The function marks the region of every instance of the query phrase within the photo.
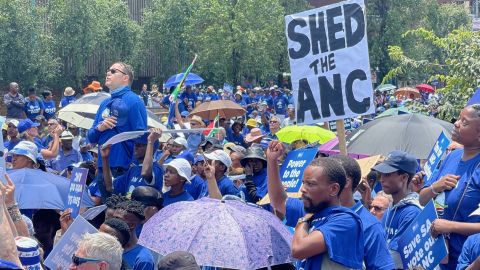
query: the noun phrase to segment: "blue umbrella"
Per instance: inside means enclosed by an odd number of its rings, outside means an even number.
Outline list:
[[[475,92],[468,102],[467,105],[468,106],[478,103],[480,103],[480,88],[477,88]]]
[[[201,83],[205,80],[198,75],[194,73],[189,73],[185,81],[185,85],[193,85]],[[175,86],[180,82],[182,78],[184,73],[180,73],[170,77],[165,84],[165,86],[169,88],[173,86]]]
[[[67,205],[70,182],[68,179],[54,174],[41,171],[42,170],[25,168],[7,172],[11,179],[15,185],[15,197],[20,209],[65,209]],[[90,198],[86,189],[83,194],[81,205],[83,207],[89,207],[94,205]]]

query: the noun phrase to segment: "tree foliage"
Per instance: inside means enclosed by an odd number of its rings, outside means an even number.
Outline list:
[[[369,41],[370,61],[372,67],[379,67],[381,75],[385,75],[388,71],[396,67],[395,60],[391,59],[389,55],[389,46],[400,46],[406,54],[415,59],[422,57],[437,57],[441,56],[440,52],[429,44],[414,36],[402,35],[407,31],[420,28],[424,28],[431,31],[438,36],[443,37],[453,30],[463,26],[469,25],[470,20],[467,12],[462,5],[441,5],[435,0],[404,0],[400,1],[390,0],[366,0],[367,6],[368,35]],[[422,70],[414,69],[410,72],[404,73],[398,79],[405,82],[420,82],[425,80],[429,75]]]
[[[390,71],[385,80],[410,72],[412,70],[423,70],[430,74],[432,79],[434,77],[445,84],[444,88],[438,90],[443,96],[439,108],[439,114],[442,119],[450,120],[458,117],[460,111],[465,105],[469,97],[473,94],[474,90],[478,85],[478,75],[480,71],[480,33],[462,29],[454,30],[445,37],[439,37],[432,31],[421,28],[409,31],[403,36],[414,37],[429,43],[440,52],[436,57],[430,58],[422,58],[418,59],[407,56],[399,46],[393,46],[389,47],[390,57],[399,65]]]

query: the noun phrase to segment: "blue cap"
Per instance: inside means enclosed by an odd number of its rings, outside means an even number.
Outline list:
[[[189,114],[189,112],[187,111],[182,111],[181,114],[182,117],[187,117]]]
[[[372,168],[372,169],[381,173],[392,173],[401,170],[406,172],[410,174],[415,174],[419,165],[415,157],[405,152],[396,150],[398,151],[393,151],[388,154],[387,158],[384,162],[377,165]]]
[[[194,164],[195,164],[199,162],[204,161],[204,156],[202,155],[196,155],[194,161],[193,165]]]
[[[20,122],[17,127],[19,133],[22,133],[29,129],[33,127],[37,127],[41,124],[37,123],[35,123],[31,120],[27,118],[21,121]]]

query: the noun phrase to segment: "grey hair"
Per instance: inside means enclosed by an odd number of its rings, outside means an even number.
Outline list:
[[[82,248],[85,253],[85,257],[90,258],[96,259],[107,262],[109,265],[108,270],[120,270],[122,261],[123,249],[119,241],[114,237],[108,234],[101,232],[97,233],[89,234],[84,234],[83,237],[79,243],[79,248]]]
[[[474,110],[477,117],[480,117],[480,104],[478,103],[473,104],[466,107],[468,108],[472,108]]]
[[[129,79],[128,82],[129,86],[131,86],[133,82],[134,78],[134,74],[133,67],[130,65],[123,62],[116,62],[115,64],[121,65],[123,68],[123,72],[125,72]]]
[[[385,197],[388,201],[390,206],[391,204],[392,206],[393,200],[393,199],[391,195],[390,194],[386,194],[383,190],[381,192],[380,190],[377,194],[376,192],[376,196],[381,197]]]

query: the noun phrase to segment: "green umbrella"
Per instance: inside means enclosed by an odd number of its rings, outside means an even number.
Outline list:
[[[400,107],[398,108],[392,108],[387,110],[380,114],[375,117],[375,119],[385,117],[394,116],[404,114],[408,114],[413,113],[406,108],[404,107]]]
[[[383,84],[379,86],[374,90],[376,91],[385,92],[397,89],[398,88],[394,85],[390,84]]]
[[[280,130],[275,134],[280,141],[287,143],[291,143],[298,140],[305,140],[309,143],[318,142],[322,144],[336,137],[335,133],[329,130],[324,129],[318,126],[299,126],[293,125],[295,126],[289,126],[285,127]]]

